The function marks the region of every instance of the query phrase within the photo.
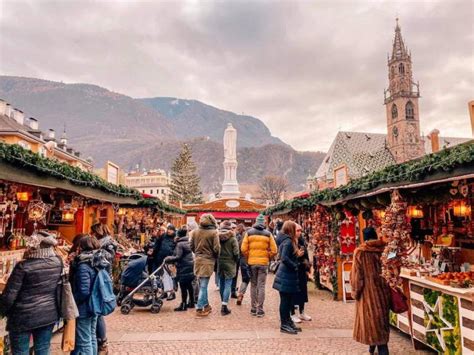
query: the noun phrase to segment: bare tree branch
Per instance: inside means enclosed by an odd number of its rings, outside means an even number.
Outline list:
[[[268,200],[274,205],[280,202],[281,197],[283,193],[287,190],[289,185],[287,180],[283,177],[270,175],[272,176],[267,176],[263,177],[259,184],[259,191],[263,199]]]

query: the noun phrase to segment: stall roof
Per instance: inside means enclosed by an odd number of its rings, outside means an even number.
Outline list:
[[[62,180],[51,176],[45,175],[41,176],[30,171],[21,168],[6,164],[0,159],[0,180],[5,180],[23,184],[52,189],[60,189],[70,191],[78,194],[84,197],[101,201],[120,204],[124,204],[137,205],[138,201],[132,197],[120,196],[105,192],[98,189],[86,186],[81,186],[73,184],[67,180]]]
[[[311,193],[310,197],[303,199],[294,199],[285,201],[266,210],[264,214],[274,214],[287,209],[293,210],[299,208],[311,208],[318,204],[335,205],[349,200],[382,193],[395,189],[420,187],[425,185],[438,183],[451,179],[456,180],[470,177],[474,172],[474,140],[467,142],[448,149],[400,164],[392,165],[367,175],[361,178],[353,180],[348,184],[334,189],[328,189]]]

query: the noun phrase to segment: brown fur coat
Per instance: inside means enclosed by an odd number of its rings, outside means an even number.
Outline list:
[[[381,263],[380,258],[385,246],[384,242],[380,240],[371,240],[360,246],[355,253],[351,275],[352,294],[356,300],[356,314],[353,335],[354,340],[361,343],[369,345],[380,345],[387,344],[389,340],[389,315],[390,295],[389,288],[385,281],[381,276]]]

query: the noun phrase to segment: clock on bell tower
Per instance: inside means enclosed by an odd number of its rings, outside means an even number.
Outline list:
[[[418,101],[420,95],[419,88],[419,84],[413,82],[411,54],[405,46],[403,40],[397,17],[392,53],[388,59],[389,87],[384,91],[387,121],[387,140],[388,146],[397,163],[417,158],[424,155],[424,147],[420,132],[419,110]]]

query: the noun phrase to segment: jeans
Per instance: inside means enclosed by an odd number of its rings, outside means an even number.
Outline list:
[[[200,277],[199,280],[200,285],[197,305],[197,309],[202,309],[209,304],[208,299],[208,286],[210,278],[211,277]]]
[[[245,294],[248,287],[248,282],[246,282],[242,281],[240,285],[239,293],[243,295]]]
[[[240,267],[240,258],[237,262],[236,267],[236,274],[234,278],[232,280],[232,288],[231,286],[232,293],[236,293],[237,291],[237,286],[238,278]]]
[[[194,295],[193,280],[188,280],[190,281],[183,282],[179,282],[179,284],[181,292],[181,302],[185,304],[194,304]]]
[[[265,299],[265,286],[268,269],[268,265],[250,265],[251,279],[251,309],[258,311],[263,311],[263,306]]]
[[[386,344],[382,345],[375,346],[377,345],[371,345],[369,348],[369,353],[373,354],[375,352],[376,346],[378,349],[378,354],[381,355],[389,355],[388,345]]]
[[[97,326],[96,331],[97,341],[99,345],[103,344],[107,339],[106,332],[106,325],[105,321],[104,316],[98,316],[97,322]]]
[[[29,344],[30,346],[30,336],[33,335],[33,343],[34,353],[37,355],[50,355],[50,346],[52,335],[54,325],[49,325],[44,327],[38,328],[28,331],[23,332],[19,332],[11,331],[9,334],[11,345],[13,355],[29,355],[30,353]]]
[[[289,321],[291,316],[291,311],[293,307],[293,298],[294,294],[291,293],[279,292],[280,298],[280,308],[279,306],[280,320],[282,324],[283,324]]]
[[[73,352],[70,353],[73,355],[97,355],[98,348],[96,334],[97,320],[97,316],[94,316],[86,318],[76,318],[76,343],[75,348]]]
[[[233,279],[231,278],[225,278],[224,276],[220,276],[220,293],[222,304],[223,305],[227,305],[230,297],[232,284]]]

